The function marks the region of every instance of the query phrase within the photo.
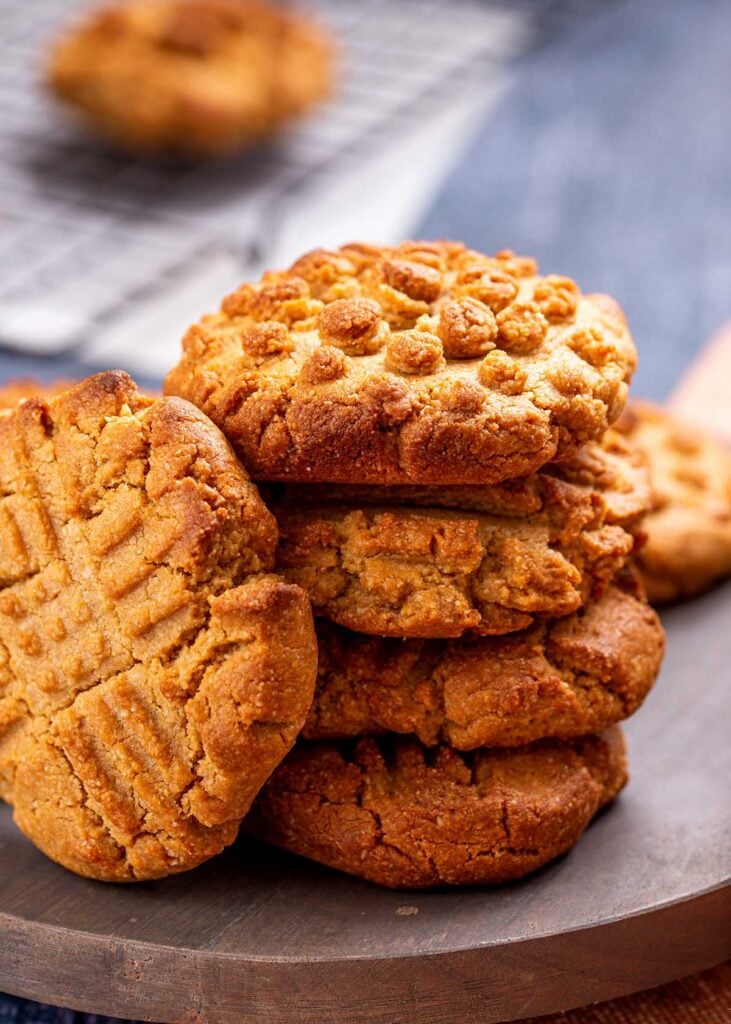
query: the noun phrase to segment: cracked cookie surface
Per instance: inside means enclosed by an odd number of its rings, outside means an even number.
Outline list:
[[[284,272],[274,272],[226,297],[219,312],[201,319],[184,337],[182,359],[167,377],[166,392],[190,399],[221,427],[256,479],[371,484],[489,484],[529,473],[556,457],[564,458],[586,442],[598,439],[622,410],[637,356],[620,309],[607,296],[583,296],[571,279],[539,275],[534,261],[504,251],[491,258],[455,243],[406,242],[392,249],[357,244],[309,253]]]
[[[641,525],[647,540],[638,553],[637,564],[651,601],[661,603],[696,595],[731,573],[731,452],[711,437],[649,402],[633,401],[618,425],[647,458],[655,497],[654,507]]]
[[[364,738],[353,744],[301,744],[288,756],[263,789],[245,825],[249,833],[292,852],[371,881],[394,888],[421,888],[443,885],[496,883],[522,877],[572,848],[597,811],[615,797],[627,780],[625,747],[619,726],[604,733],[572,741],[548,741],[511,750],[479,749],[467,755],[444,745],[430,749],[406,737]]]
[[[321,620],[318,624],[319,664],[315,698],[301,736],[307,740],[327,740],[387,733],[412,734],[429,747],[442,742],[462,751],[483,747],[514,747],[546,738],[567,739],[601,731],[631,715],[640,707],[658,674],[664,649],[664,634],[658,618],[650,606],[614,586],[598,601],[569,617],[540,624],[515,635],[467,640],[398,640],[361,636]]]
[[[81,875],[117,881],[160,877],[195,866],[234,840],[240,820],[268,775],[292,745],[309,708],[316,671],[316,646],[309,605],[303,592],[273,575],[276,524],[219,431],[194,407],[180,399],[144,399],[125,373],[112,371],[90,378],[51,401],[33,398],[0,417],[0,794],[13,805],[17,825],[46,854]]]
[[[169,152],[192,156],[212,156],[228,152],[278,131],[285,122],[300,116],[330,93],[334,74],[333,47],[328,35],[307,17],[258,0],[134,0],[128,3],[115,3],[91,13],[82,24],[67,31],[55,45],[49,59],[48,81],[55,94],[76,108],[94,128],[120,146],[134,152]]]
[[[611,430],[600,445],[590,444],[564,463],[551,465],[527,477],[486,487],[369,487],[320,485],[271,487],[270,504],[281,528],[277,567],[286,578],[307,590],[316,613],[355,631],[383,636],[436,638],[509,633],[526,628],[536,617],[563,616],[575,611],[592,595],[598,595],[621,567],[634,546],[633,529],[651,503],[647,470],[626,440]]]

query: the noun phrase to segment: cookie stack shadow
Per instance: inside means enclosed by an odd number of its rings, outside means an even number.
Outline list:
[[[306,256],[287,272],[242,289],[187,334],[182,361],[168,379],[168,388],[200,405],[219,424],[258,480],[280,527],[277,570],[308,593],[317,619],[319,666],[315,699],[298,744],[266,784],[244,826],[248,833],[313,860],[386,886],[411,887],[499,882],[524,875],[571,849],[598,810],[613,800],[627,781],[625,746],[619,723],[639,708],[657,676],[665,643],[661,626],[630,563],[652,498],[647,469],[627,439],[610,427],[623,407],[635,354],[621,312],[605,296],[586,297],[567,278],[539,277],[534,263],[505,252],[489,258],[449,244],[406,243],[394,251],[357,246]],[[262,375],[242,388],[242,364]],[[490,418],[475,386],[472,377],[490,394]]]

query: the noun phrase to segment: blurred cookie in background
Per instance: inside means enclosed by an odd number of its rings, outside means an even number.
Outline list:
[[[648,539],[638,555],[637,562],[651,602],[663,603],[700,593],[731,572],[731,452],[710,436],[649,402],[634,401],[625,412],[617,425],[645,455],[649,464],[655,496],[655,507],[642,523]]]
[[[102,7],[61,37],[51,49],[47,78],[52,92],[81,112],[91,126],[113,143],[127,151],[201,157],[226,154],[277,132],[284,123],[297,117],[330,94],[334,73],[334,45],[328,33],[304,15],[256,0],[137,0]]]

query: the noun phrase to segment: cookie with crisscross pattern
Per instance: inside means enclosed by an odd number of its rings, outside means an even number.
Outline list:
[[[266,778],[294,742],[310,703],[316,668],[316,651],[309,604],[303,592],[272,574],[276,533],[274,521],[219,431],[203,414],[182,399],[143,399],[125,373],[105,372],[48,401],[31,398],[0,419],[0,795],[14,806],[15,822],[46,854],[81,874],[108,880],[145,879],[188,869],[216,853],[235,838],[240,820]]]

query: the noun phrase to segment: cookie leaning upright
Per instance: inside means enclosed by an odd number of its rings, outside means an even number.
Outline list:
[[[90,378],[49,402],[34,397],[0,418],[0,629],[0,795],[13,805],[16,823],[46,854],[83,875],[117,881],[160,877],[195,866],[234,840],[240,821],[265,779],[293,744],[311,702],[316,666],[316,649],[309,605],[303,592],[272,574],[277,526],[221,434],[200,411],[180,399],[145,399],[125,373],[109,372]]]
[[[172,153],[201,158],[226,153],[278,132],[287,121],[299,117],[330,93],[334,75],[333,46],[328,34],[305,15],[257,0],[134,0],[93,11],[81,25],[65,33],[55,45],[49,59],[48,84],[57,95],[79,111],[104,136],[132,153]]]
[[[637,563],[651,601],[661,603],[700,593],[731,573],[731,452],[709,435],[685,423],[672,414],[647,401],[633,401],[617,425],[645,457],[649,467],[655,498],[654,507],[642,524],[647,539],[638,556]]]
[[[582,445],[599,438],[622,410],[637,356],[621,312],[606,296],[583,296],[572,280],[539,276],[535,262],[504,251],[491,258],[457,244],[408,242],[391,249],[351,244],[335,252],[315,251],[297,261],[288,271],[267,273],[257,284],[247,284],[224,300],[220,312],[206,317],[186,333],[182,361],[167,377],[166,392],[190,399],[222,428],[256,479],[371,484],[488,484],[527,474],[555,458],[566,458]]]

